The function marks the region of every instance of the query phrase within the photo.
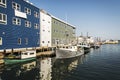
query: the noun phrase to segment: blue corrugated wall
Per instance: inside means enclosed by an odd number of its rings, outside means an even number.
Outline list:
[[[39,37],[40,30],[39,29],[35,29],[34,27],[34,23],[36,23],[40,25],[40,19],[35,17],[34,16],[34,11],[39,12],[39,8],[36,7],[22,0],[7,0],[7,8],[4,8],[0,6],[0,13],[3,13],[7,15],[7,25],[0,24],[0,37],[2,37],[2,42],[3,42],[1,46],[0,44],[0,50],[3,49],[21,48],[33,47],[37,47],[39,46],[38,42],[40,38]],[[14,11],[14,9],[12,7],[12,2],[16,2],[16,3],[20,4],[21,8],[21,12],[24,12],[24,8],[26,7],[31,9],[31,15],[27,15],[27,19],[21,18],[20,17],[21,21],[21,25],[20,26],[16,25],[15,26],[12,22],[13,17],[16,17]],[[32,25],[31,28],[25,27],[25,20],[26,20],[30,21]],[[18,38],[21,38],[21,44],[18,44]],[[25,38],[28,38],[28,44],[25,44]]]

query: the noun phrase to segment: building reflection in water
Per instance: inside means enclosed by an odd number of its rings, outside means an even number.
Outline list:
[[[66,76],[66,75],[75,71],[73,70],[77,70],[76,69],[80,63],[81,64],[82,64],[84,56],[85,55],[81,56],[72,58],[62,59],[60,59],[56,60],[55,65],[54,63],[52,71],[53,75],[52,76],[52,80],[62,80],[66,78],[67,80],[67,77],[70,77],[68,76]]]
[[[79,64],[82,64],[83,60],[84,56],[85,57],[84,55],[82,56],[73,58],[63,59],[56,59],[55,57],[53,58],[40,58],[34,61],[32,61],[24,63],[12,65],[4,65],[2,66],[1,64],[0,69],[0,78],[1,78],[0,80],[61,80],[66,77],[64,76],[68,73],[72,72],[77,68]]]
[[[41,60],[40,61],[40,77],[41,79],[39,80],[51,80],[52,78],[51,71],[52,73],[52,59],[50,58],[45,58]]]

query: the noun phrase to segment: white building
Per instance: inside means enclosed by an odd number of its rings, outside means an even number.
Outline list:
[[[95,41],[93,37],[87,37],[86,39],[87,43],[94,43]]]
[[[42,10],[40,12],[40,36],[41,34],[40,39],[40,46],[45,47],[51,47],[51,25],[52,21],[51,17],[46,11]]]
[[[79,36],[77,39],[78,44],[79,43],[83,42],[90,43],[94,43],[95,41],[93,37],[91,37]]]

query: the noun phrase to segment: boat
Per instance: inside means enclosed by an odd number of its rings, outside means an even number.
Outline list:
[[[56,58],[69,58],[79,56],[83,54],[84,54],[84,50],[81,48],[77,46],[66,46],[56,49]]]
[[[7,64],[12,64],[24,62],[32,60],[35,60],[36,58],[36,51],[34,50],[29,50],[31,51],[20,52],[19,55],[12,57],[5,57],[4,61],[6,65]]]
[[[95,44],[91,44],[91,48],[97,49],[100,48],[101,45],[98,43],[93,43]]]
[[[90,44],[89,43],[81,42],[82,43],[78,43],[77,46],[82,47],[84,49],[84,53],[86,53],[90,52]]]

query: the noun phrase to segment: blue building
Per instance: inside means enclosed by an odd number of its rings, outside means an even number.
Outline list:
[[[23,48],[33,47],[37,47],[41,44],[39,44],[40,38],[39,34],[40,28],[39,29],[40,21],[39,12],[40,12],[39,8],[36,7],[30,3],[24,0],[0,0],[0,50],[6,49]]]

